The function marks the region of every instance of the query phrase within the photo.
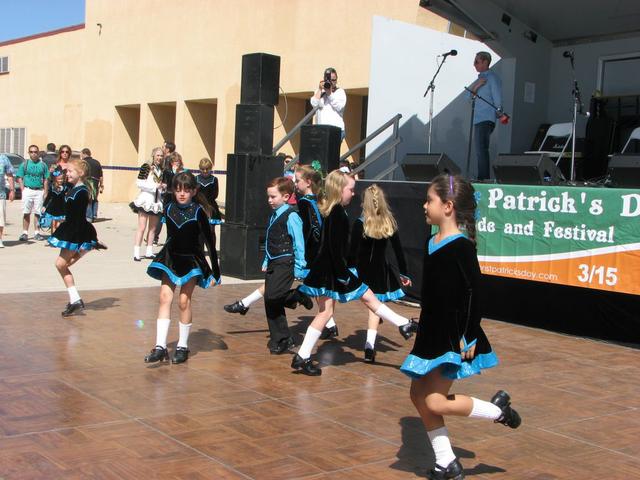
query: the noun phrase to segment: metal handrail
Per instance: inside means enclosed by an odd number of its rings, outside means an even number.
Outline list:
[[[272,155],[277,155],[278,151],[297,133],[301,126],[307,123],[316,112],[319,108],[319,104],[318,106],[314,107],[282,138],[273,148]]]
[[[342,156],[340,157],[340,161],[343,161],[363,146],[386,130],[389,126],[393,125],[392,141],[387,145],[368,157],[365,162],[361,164],[352,171],[353,174],[356,174],[363,170],[383,155],[390,151],[391,162],[389,167],[384,170],[373,179],[378,180],[392,173],[399,165],[396,159],[396,146],[402,142],[402,138],[398,136],[399,128],[399,121],[402,117],[402,114],[398,113],[375,131],[357,144]]]

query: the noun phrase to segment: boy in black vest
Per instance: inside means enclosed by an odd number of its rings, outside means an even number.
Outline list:
[[[268,203],[273,210],[266,232],[265,249],[265,258],[261,269],[265,272],[265,289],[264,298],[265,308],[270,334],[268,348],[272,354],[281,354],[287,352],[294,344],[288,325],[285,312],[285,304],[296,295],[296,290],[291,289],[294,278],[302,278],[303,270],[306,266],[304,239],[302,228],[302,221],[298,214],[287,202],[295,190],[292,179],[281,177],[272,179],[267,186]]]

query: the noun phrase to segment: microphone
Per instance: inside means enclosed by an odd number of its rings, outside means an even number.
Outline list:
[[[452,56],[456,56],[458,54],[457,50],[453,49],[451,51],[444,53],[438,56],[445,57],[446,57],[450,55]]]
[[[569,58],[573,59],[574,57],[574,52],[570,50],[568,50],[563,52],[563,57],[565,58]]]

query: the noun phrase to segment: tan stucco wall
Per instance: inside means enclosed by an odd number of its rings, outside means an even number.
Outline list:
[[[285,126],[274,130],[274,144],[304,115],[304,99],[317,84],[325,67],[332,66],[338,70],[340,85],[348,91],[366,92],[368,86],[372,16],[377,15],[446,31],[449,22],[419,7],[417,0],[324,0],[320,9],[318,2],[303,0],[86,0],[86,28],[0,47],[0,56],[10,56],[10,74],[0,76],[0,127],[27,127],[27,144],[34,143],[44,149],[46,142],[69,143],[76,151],[87,145],[104,165],[136,166],[149,156],[152,148],[160,144],[167,129],[175,129],[168,137],[173,138],[184,156],[187,167],[196,168],[201,156],[214,156],[215,170],[226,170],[226,154],[233,151],[235,108],[240,99],[241,56],[246,53],[265,52],[281,56],[280,86],[289,94],[289,113]],[[136,193],[132,171],[105,170],[105,200],[126,201]],[[360,141],[362,99],[351,94],[346,116],[348,135],[343,150]],[[121,118],[123,113],[134,125],[139,108],[137,153]],[[213,122],[215,130],[203,144],[196,122]],[[275,126],[280,125],[284,111],[281,104],[275,115]],[[282,151],[292,152],[297,143],[287,145]],[[221,194],[224,199],[225,178],[221,176]]]

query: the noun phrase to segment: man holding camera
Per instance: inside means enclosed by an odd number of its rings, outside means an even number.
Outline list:
[[[310,100],[312,107],[319,107],[316,118],[316,124],[332,125],[338,127],[342,130],[342,140],[345,136],[345,127],[343,117],[347,99],[345,91],[337,86],[337,71],[333,68],[327,68],[324,73],[324,77],[319,83],[319,87]]]

